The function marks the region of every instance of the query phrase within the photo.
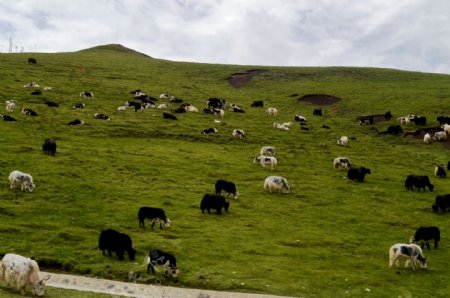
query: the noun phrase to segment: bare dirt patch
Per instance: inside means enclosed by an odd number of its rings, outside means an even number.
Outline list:
[[[267,71],[268,70],[260,69],[253,69],[249,70],[245,71],[247,72],[239,73],[235,73],[226,78],[231,86],[237,89],[239,89],[245,86],[254,76],[258,75],[263,72]]]
[[[306,102],[318,105],[330,105],[335,104],[343,99],[340,98],[332,95],[322,94],[308,94],[298,98],[299,103],[300,102]]]
[[[405,138],[414,139],[423,139],[425,134],[428,133],[432,136],[433,136],[435,132],[439,131],[443,131],[441,127],[429,127],[425,128],[419,129],[413,132],[408,132],[403,135]]]

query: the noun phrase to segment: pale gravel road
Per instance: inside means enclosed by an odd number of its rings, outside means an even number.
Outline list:
[[[81,276],[43,272],[41,270],[41,276],[51,275],[46,286],[50,287],[75,290],[102,293],[121,296],[145,298],[233,298],[285,298],[288,296],[280,296],[257,294],[240,293],[230,292],[223,292],[207,290],[190,289],[170,287],[164,286],[122,282],[104,279],[90,278]]]

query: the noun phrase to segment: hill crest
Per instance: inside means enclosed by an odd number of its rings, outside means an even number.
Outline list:
[[[106,45],[102,45],[96,46],[78,51],[78,52],[97,51],[99,50],[104,51],[118,52],[125,53],[129,53],[142,55],[149,58],[153,58],[150,56],[132,49],[126,47],[120,44],[104,44]]]

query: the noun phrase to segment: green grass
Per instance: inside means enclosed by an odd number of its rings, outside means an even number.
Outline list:
[[[396,122],[397,117],[412,114],[426,115],[431,126],[437,126],[436,115],[449,115],[450,76],[387,69],[331,67],[310,68],[294,67],[269,67],[240,90],[232,88],[225,79],[231,74],[261,66],[216,65],[176,62],[154,59],[116,45],[110,45],[73,53],[35,54],[38,65],[27,65],[28,54],[0,54],[0,100],[17,99],[18,107],[12,114],[18,121],[14,123],[0,121],[0,233],[1,253],[13,252],[34,257],[42,264],[54,263],[54,268],[43,269],[125,280],[130,270],[148,277],[143,259],[151,248],[165,250],[176,255],[181,274],[178,282],[164,280],[163,285],[308,297],[446,297],[450,294],[448,268],[450,233],[448,215],[432,213],[431,206],[437,194],[450,193],[449,180],[433,177],[434,164],[448,162],[449,151],[440,142],[426,146],[419,140],[376,134]],[[215,124],[211,115],[192,113],[177,115],[178,121],[163,120],[161,110],[153,109],[142,112],[115,110],[132,98],[130,91],[138,88],[156,98],[161,92],[169,92],[203,110],[209,97],[220,97],[242,106],[246,114],[227,112],[221,124]],[[442,238],[439,250],[424,251],[430,264],[427,271],[388,268],[388,248],[396,242],[407,242],[418,226],[435,225],[441,228]],[[230,212],[221,216],[202,214],[198,206],[204,193],[212,193],[217,178],[235,182],[240,193],[239,201],[231,200]],[[135,262],[102,256],[97,247],[99,232],[106,228],[113,228],[130,235],[138,252]],[[163,207],[172,222],[170,229],[142,229],[138,227],[137,212],[140,206]],[[348,155],[353,165],[369,167],[372,171],[361,184],[347,180],[345,171],[332,169],[333,158]],[[316,105],[297,102],[295,95],[326,93],[343,98],[339,103],[323,107],[324,117],[313,117],[312,112]],[[15,169],[32,174],[37,185],[34,193],[26,193],[9,189],[8,174]],[[251,162],[264,144],[277,146],[279,167],[273,172]],[[406,176],[411,173],[429,175],[435,187],[435,192],[407,192],[403,186]],[[262,187],[265,177],[273,174],[287,177],[292,190],[291,194],[266,194]],[[294,114],[306,115],[310,132],[301,131],[297,123],[291,131],[274,130],[272,122],[292,121]],[[394,119],[371,126],[359,126],[356,116],[383,113],[390,110]],[[58,151],[55,158],[43,155],[41,145],[47,136],[57,139]],[[54,90],[35,97],[23,85],[31,80]],[[96,97],[84,100],[87,108],[76,111],[70,107],[81,100],[79,93],[86,90],[93,91]],[[247,140],[234,140],[230,134],[234,128],[242,128],[247,134]],[[353,138],[347,147],[336,146],[336,141],[342,134]],[[38,117],[27,117],[19,113],[24,106],[38,112]],[[264,111],[269,105],[279,109],[278,117],[270,118]],[[203,129],[214,126],[220,131],[216,136],[201,135]],[[95,112],[109,114],[111,122],[92,119]],[[65,125],[76,118],[83,119],[88,125],[77,127]],[[249,108],[253,100],[264,100],[265,108]],[[44,103],[46,99],[59,103],[60,108],[49,108]],[[48,297],[57,297],[58,293],[50,291]],[[413,125],[404,129],[411,132],[416,129]],[[322,124],[330,126],[329,130],[321,129]]]

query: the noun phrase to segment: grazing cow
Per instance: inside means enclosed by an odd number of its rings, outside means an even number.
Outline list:
[[[333,166],[336,170],[340,166],[344,168],[351,168],[351,164],[350,163],[349,158],[345,157],[337,157],[339,158],[335,158],[333,162]]]
[[[211,194],[205,194],[200,204],[200,208],[203,214],[205,209],[209,212],[207,213],[210,214],[210,209],[215,209],[217,213],[217,214],[221,214],[221,211],[223,207],[227,213],[229,209],[229,202],[226,201],[225,197],[221,195]]]
[[[256,157],[254,158],[253,163],[260,163],[260,164],[264,169],[266,164],[270,164],[271,166],[271,170],[273,170],[277,165],[277,160],[275,157],[271,156],[266,156],[260,155],[262,156]]]
[[[171,94],[167,93],[161,93],[159,97],[161,99],[169,99],[173,96]]]
[[[226,107],[225,100],[217,98],[209,98],[207,102],[209,110],[210,109],[216,108],[219,109],[224,109]]]
[[[73,105],[72,108],[84,108],[85,106],[85,104],[83,103],[77,103]]]
[[[287,182],[286,178],[285,178],[281,176],[269,176],[265,178],[264,186],[264,190],[268,192],[272,193],[272,191],[276,191],[280,193],[290,193],[290,187]]]
[[[397,120],[398,121],[400,122],[400,125],[404,125],[402,124],[408,125],[410,122],[410,118],[408,117],[398,117]]]
[[[393,135],[397,135],[403,133],[403,131],[400,125],[392,125],[388,127],[387,132],[389,134]]]
[[[23,87],[28,88],[33,87],[38,88],[39,86],[40,85],[34,82],[28,82],[30,83],[26,83]]]
[[[277,116],[278,110],[276,108],[270,107],[267,110],[266,108],[266,113],[267,113],[271,116]]]
[[[307,122],[307,121],[306,117],[305,117],[301,115],[295,115],[294,118],[295,121],[303,122]]]
[[[165,104],[161,104],[156,107],[159,109],[165,109],[169,108],[170,104],[168,103],[163,103]]]
[[[153,274],[155,273],[154,266],[158,264],[159,265],[163,265],[164,269],[164,276],[167,277],[171,276],[174,278],[178,277],[179,271],[177,268],[176,261],[176,259],[172,254],[166,253],[160,250],[151,250],[149,253],[147,260],[148,267],[147,268],[147,272],[148,274],[151,268],[151,270]]]
[[[28,59],[28,63],[33,64],[37,64],[37,60],[35,58],[31,57],[29,58]]]
[[[399,264],[399,258],[402,257],[406,258],[405,269],[412,261],[412,265],[414,272],[416,269],[416,263],[418,259],[419,261],[420,267],[424,269],[427,268],[426,258],[424,256],[422,250],[418,245],[414,244],[399,244],[401,243],[392,245],[389,251],[389,267],[391,267],[395,264],[398,268]]]
[[[309,128],[304,126],[301,126],[300,129],[302,130],[309,131]]]
[[[31,288],[33,295],[40,296],[44,296],[45,292],[46,282],[50,277],[50,274],[41,279],[39,267],[36,261],[16,254],[9,253],[5,255],[0,263],[0,279],[5,280],[9,287],[15,287],[23,296],[26,292],[27,285]]]
[[[439,131],[435,132],[433,140],[438,141],[446,141],[448,136],[448,135],[446,131]]]
[[[173,113],[186,113],[186,109],[183,107],[179,107],[176,109],[172,110]]]
[[[35,184],[33,183],[33,179],[31,175],[30,174],[21,172],[17,170],[10,172],[9,178],[10,184],[10,189],[16,188],[16,184],[20,184],[21,188],[21,191],[25,191],[32,192],[35,188]]]
[[[275,147],[271,146],[263,146],[260,151],[260,155],[269,156],[274,156],[275,158],[276,154],[276,150]],[[450,164],[450,161],[449,162]]]
[[[56,150],[56,143],[54,139],[50,139],[48,138],[46,139],[45,140],[43,146],[42,144],[42,149],[46,155],[47,154],[50,155],[55,156]]]
[[[411,120],[411,122],[413,122],[417,125],[426,125],[426,117],[422,116],[414,116]]]
[[[84,121],[82,120],[76,119],[74,120],[69,122],[68,125],[84,125]]]
[[[128,106],[124,105],[126,106],[121,106],[117,107],[118,112],[119,111],[123,111],[128,109],[130,107]]]
[[[12,121],[10,122],[16,121],[16,119],[10,116],[6,115],[0,115],[0,117],[2,117],[4,121]]]
[[[439,177],[440,178],[445,178],[446,176],[446,172],[444,167],[441,163],[441,165],[437,165],[435,166],[435,170],[434,172],[435,176]]]
[[[37,113],[31,109],[27,108],[23,108],[21,111],[21,113],[26,115],[29,116],[37,116]]]
[[[111,120],[110,117],[104,114],[99,113],[95,113],[94,116],[95,119],[105,120],[109,121]]]
[[[348,143],[348,137],[346,136],[341,136],[341,137],[338,141],[337,139],[337,144],[342,146],[346,146]]]
[[[43,91],[49,92],[52,91],[52,87],[47,86],[43,88]]]
[[[225,116],[225,111],[222,109],[214,108],[213,111],[213,113],[215,116],[220,115],[220,116],[223,120],[224,114]]]
[[[144,220],[147,218],[152,220],[152,223],[151,228],[153,229],[154,226],[157,221],[160,223],[160,229],[162,229],[162,225],[161,221],[163,221],[164,222],[166,227],[170,227],[170,219],[166,217],[164,210],[160,208],[146,207],[141,207],[138,212],[139,226],[145,228]]]
[[[251,105],[251,107],[262,107],[264,106],[263,101],[259,100],[261,101],[254,101]]]
[[[198,109],[195,107],[191,105],[187,105],[189,106],[185,106],[184,108],[186,112],[198,112]]]
[[[181,99],[173,97],[175,96],[170,96],[172,97],[169,99],[169,102],[174,103],[181,103],[184,101]]]
[[[132,247],[132,240],[127,234],[121,233],[115,230],[111,229],[107,229],[102,231],[99,238],[99,249],[102,250],[102,254],[105,255],[105,250],[108,251],[108,255],[111,256],[111,252],[115,252],[117,255],[119,260],[123,260],[125,251],[127,252],[130,260],[134,260],[136,252]]]
[[[24,173],[21,172],[16,170],[17,171],[12,171],[9,175],[10,188],[12,189],[16,187],[16,184],[20,184],[20,190],[22,191],[26,191],[33,192],[34,188],[36,187],[33,182],[33,178],[30,174]]]
[[[87,98],[93,98],[94,96],[93,92],[88,91],[84,91],[80,93],[80,97]]]
[[[428,133],[427,132],[424,136],[423,140],[425,144],[431,144],[433,140],[430,134]]]
[[[166,119],[175,120],[179,120],[176,118],[177,117],[169,113],[164,112],[163,114],[163,118]]]
[[[425,192],[427,186],[431,192],[432,190],[433,192],[434,187],[430,182],[430,180],[428,176],[413,175],[408,175],[405,181],[405,186],[407,190],[411,190],[415,189],[412,187],[416,187],[420,193],[420,190],[422,187]]]
[[[243,130],[239,129],[235,129],[232,131],[232,135],[234,138],[238,137],[242,140],[243,139],[245,139],[245,132]]]
[[[222,180],[217,180],[215,184],[215,187],[216,195],[220,195],[222,190],[226,193],[227,197],[228,197],[229,194],[233,194],[234,199],[237,200],[239,196],[239,194],[236,189],[236,187],[234,183]]]
[[[366,174],[371,174],[371,173],[370,169],[364,167],[360,167],[358,168],[350,168],[347,172],[347,178],[358,182],[363,182]]]
[[[286,131],[290,129],[289,127],[284,125],[277,122],[274,122],[273,125],[273,127],[278,129],[285,130],[286,130]]]
[[[322,110],[320,109],[314,109],[313,112],[313,116],[322,116]]]
[[[432,208],[433,212],[437,213],[440,210],[442,210],[442,212],[446,212],[449,208],[450,210],[450,194],[445,194],[447,195],[440,195],[436,196],[435,201],[435,202],[432,206]]]
[[[52,101],[46,101],[45,104],[49,107],[58,107],[60,106],[56,103]]]
[[[230,110],[234,111],[232,112],[241,113],[245,113],[245,111],[240,107],[234,104],[231,104]]]
[[[446,124],[450,124],[450,117],[446,116],[439,116],[435,119],[440,122],[438,123],[441,125]]]
[[[331,128],[327,125],[323,124],[322,127],[322,128],[326,129],[330,129]]]
[[[204,130],[203,129],[202,134],[214,134],[218,132],[219,131],[215,128],[209,128]]]
[[[430,246],[429,242],[430,240],[434,240],[434,244],[435,244],[434,248],[437,249],[438,247],[438,243],[440,240],[440,232],[439,228],[434,226],[429,226],[431,227],[420,227],[416,230],[415,235],[410,237],[410,243],[416,243],[421,240],[421,248],[424,249],[424,245],[425,243],[429,251],[430,250]]]
[[[43,93],[41,91],[37,90],[33,91],[32,90],[31,95],[40,95]]]
[[[6,111],[9,112],[13,112],[16,107],[16,105],[17,101],[15,100],[7,100],[6,102],[5,100],[6,106]]]
[[[131,101],[127,101],[125,105],[127,106],[131,106],[134,107],[135,112],[139,111],[137,110],[143,111],[144,109],[142,105],[141,104],[141,103]]]

